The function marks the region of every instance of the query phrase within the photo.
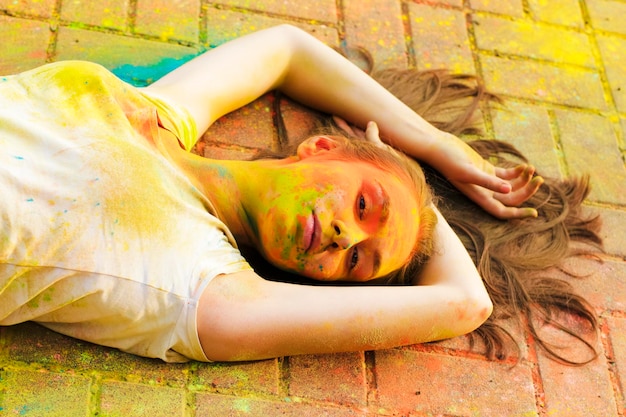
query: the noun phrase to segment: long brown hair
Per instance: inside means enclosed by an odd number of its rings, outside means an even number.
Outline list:
[[[505,221],[494,218],[470,201],[434,170],[424,166],[428,182],[438,198],[440,210],[460,237],[475,263],[485,283],[494,305],[493,314],[482,326],[470,335],[472,343],[477,338],[484,342],[485,354],[491,358],[504,358],[511,341],[516,340],[503,325],[505,320],[514,320],[522,329],[526,328],[540,347],[553,359],[567,364],[578,365],[589,362],[597,356],[594,346],[586,336],[597,331],[597,320],[592,306],[576,293],[571,284],[554,273],[567,257],[588,255],[600,252],[603,245],[599,236],[600,220],[598,216],[584,216],[581,206],[589,191],[588,177],[561,179],[543,177],[545,181],[538,192],[525,204],[537,208],[539,218]],[[469,75],[455,75],[443,70],[424,71],[388,69],[371,74],[376,80],[429,122],[440,129],[456,135],[480,135],[479,122],[479,109],[487,102],[500,104],[502,100],[487,91],[477,77]],[[540,334],[540,327],[550,325],[576,338],[591,351],[590,359],[578,361],[564,356]],[[479,154],[501,166],[510,166],[526,159],[519,151],[509,144],[495,140],[474,140],[468,142]],[[283,143],[290,143],[281,117],[277,121],[278,131]],[[318,115],[324,126],[333,125],[331,117]],[[407,284],[411,281],[392,276],[393,283]],[[578,317],[578,324],[562,319],[563,315]],[[280,117],[280,99],[276,99],[277,113]],[[581,333],[580,321],[590,331]],[[573,243],[583,243],[576,249],[571,248]]]

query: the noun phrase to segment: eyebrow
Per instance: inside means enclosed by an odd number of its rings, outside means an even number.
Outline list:
[[[372,278],[377,276],[379,270],[381,265],[381,256],[379,251],[375,249],[373,256],[373,268],[371,276]]]
[[[386,223],[389,217],[390,211],[390,201],[388,195],[382,186],[378,181],[375,181],[378,189],[382,197],[381,210],[380,223],[381,225]]]

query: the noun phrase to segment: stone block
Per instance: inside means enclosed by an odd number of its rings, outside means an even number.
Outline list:
[[[0,414],[40,417],[84,417],[89,415],[91,394],[90,390],[91,384],[89,378],[70,374],[59,374],[42,371],[4,369],[0,371],[0,397],[2,401],[0,405]]]
[[[363,351],[322,355],[305,355],[291,357],[289,361],[289,395],[324,402],[362,407],[366,406],[367,390],[364,357]]]
[[[610,332],[610,341],[612,345],[613,354],[615,362],[617,376],[619,381],[626,381],[626,318],[607,318],[607,321]],[[621,388],[622,396],[621,400],[618,404],[618,410],[626,410],[626,398],[624,397],[623,384]],[[615,387],[616,392],[620,387]]]
[[[166,0],[138,0],[137,5],[137,14],[134,31],[138,33],[145,34],[157,37],[162,40],[180,40],[195,43],[198,41],[199,33],[200,8],[201,8],[200,0],[180,0],[176,1]]]
[[[586,0],[585,2],[591,18],[591,24],[596,29],[623,34],[626,34],[626,26],[622,17],[626,15],[626,3],[614,0]]]
[[[382,0],[344,0],[343,5],[345,38],[348,49],[358,47],[366,49],[372,56],[376,67],[398,67],[403,68],[407,67],[407,55],[403,22],[400,2],[393,2]]]
[[[428,5],[409,3],[409,18],[411,30],[412,44],[418,69],[428,69],[445,68],[457,73],[467,73],[472,74],[476,73],[468,36],[465,15],[462,11],[433,7]]]
[[[579,68],[558,66],[540,62],[515,59],[507,59],[480,54],[480,59],[484,77],[487,88],[496,93],[520,98],[560,104],[577,107],[605,110],[607,105],[604,99],[604,93],[602,84],[599,74],[595,71]]]
[[[279,395],[280,373],[279,363],[277,359],[243,363],[214,363],[198,365],[194,385],[199,386],[209,387],[221,393],[230,393],[241,394],[260,393],[272,395]]]
[[[470,7],[474,10],[485,11],[493,13],[502,14],[517,17],[523,17],[524,11],[522,0],[470,0]]]
[[[495,138],[510,143],[520,150],[536,168],[541,175],[556,178],[562,177],[559,167],[559,152],[555,144],[552,134],[550,117],[548,112],[544,107],[532,105],[520,102],[507,101],[503,107],[496,107],[491,109],[492,120],[495,134]]]
[[[62,3],[61,15],[61,19],[72,22],[95,26],[115,29],[123,31],[127,28],[129,9],[129,0],[101,0],[95,3],[88,0],[69,0]]]
[[[374,372],[376,377],[379,410],[392,415],[404,415],[411,413],[418,415],[440,415],[469,416],[478,414],[482,417],[491,417],[533,415],[537,414],[532,374],[528,365],[521,363],[514,367],[499,363],[453,356],[397,350],[376,351]]]
[[[626,204],[626,196],[623,191],[626,183],[626,168],[619,149],[615,132],[611,123],[608,119],[594,114],[564,110],[556,110],[555,115],[565,158],[568,166],[569,173],[575,175],[590,174],[592,187],[589,199],[593,201],[616,204]]]
[[[584,26],[580,5],[578,0],[528,0],[530,12],[536,19],[555,24],[579,28]]]
[[[152,386],[113,381],[103,381],[100,391],[100,415],[115,417],[186,417],[186,396],[184,390],[173,388]]]
[[[327,44],[333,46],[339,46],[339,40],[336,28],[325,24],[317,24],[294,21],[247,12],[235,11],[212,8],[208,8],[206,12],[207,36],[207,45],[211,47],[215,47],[228,41],[263,29],[287,23],[300,28],[306,31]]]
[[[74,59],[85,60],[101,64],[113,72],[119,77],[135,85],[141,86],[149,84],[196,56],[199,51],[195,49],[178,45],[154,41],[80,29],[63,27],[59,29],[55,60],[67,60]]]
[[[55,0],[0,0],[0,9],[5,10],[13,14],[28,15],[32,15],[47,18],[51,17],[54,11],[57,1]]]
[[[597,35],[597,40],[602,59],[609,83],[610,90],[618,111],[626,112],[626,39],[615,36],[611,36]]]
[[[331,22],[333,23],[337,21],[337,9],[335,0],[319,0],[308,2],[304,2],[297,0],[217,0],[212,2],[233,7],[248,9],[250,11],[268,12],[274,14],[296,17],[323,22]]]
[[[521,56],[564,64],[570,64],[591,67],[595,66],[591,44],[587,35],[567,29],[525,20],[517,20],[513,21],[509,19],[491,16],[472,16],[477,47],[484,50],[489,50],[497,53]]]
[[[0,61],[0,74],[5,75],[13,74],[28,70],[44,64],[47,58],[47,50],[50,40],[51,34],[48,24],[37,21],[11,17],[0,15],[0,37],[5,45],[11,45],[2,49],[2,58]]]

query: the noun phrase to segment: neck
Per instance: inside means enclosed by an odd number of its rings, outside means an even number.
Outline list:
[[[218,160],[202,157],[181,150],[173,159],[178,166],[182,169],[194,185],[214,206],[217,216],[229,229],[239,244],[244,245],[257,246],[257,227],[256,198],[266,188],[264,171],[283,164],[286,160],[260,160],[256,161]]]

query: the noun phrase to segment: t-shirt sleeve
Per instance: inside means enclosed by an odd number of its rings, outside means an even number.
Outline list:
[[[141,94],[154,105],[157,109],[158,116],[161,123],[177,137],[185,150],[190,151],[196,143],[198,139],[198,134],[195,121],[189,112],[184,108],[170,104],[166,99],[150,90],[144,89],[140,89]]]

